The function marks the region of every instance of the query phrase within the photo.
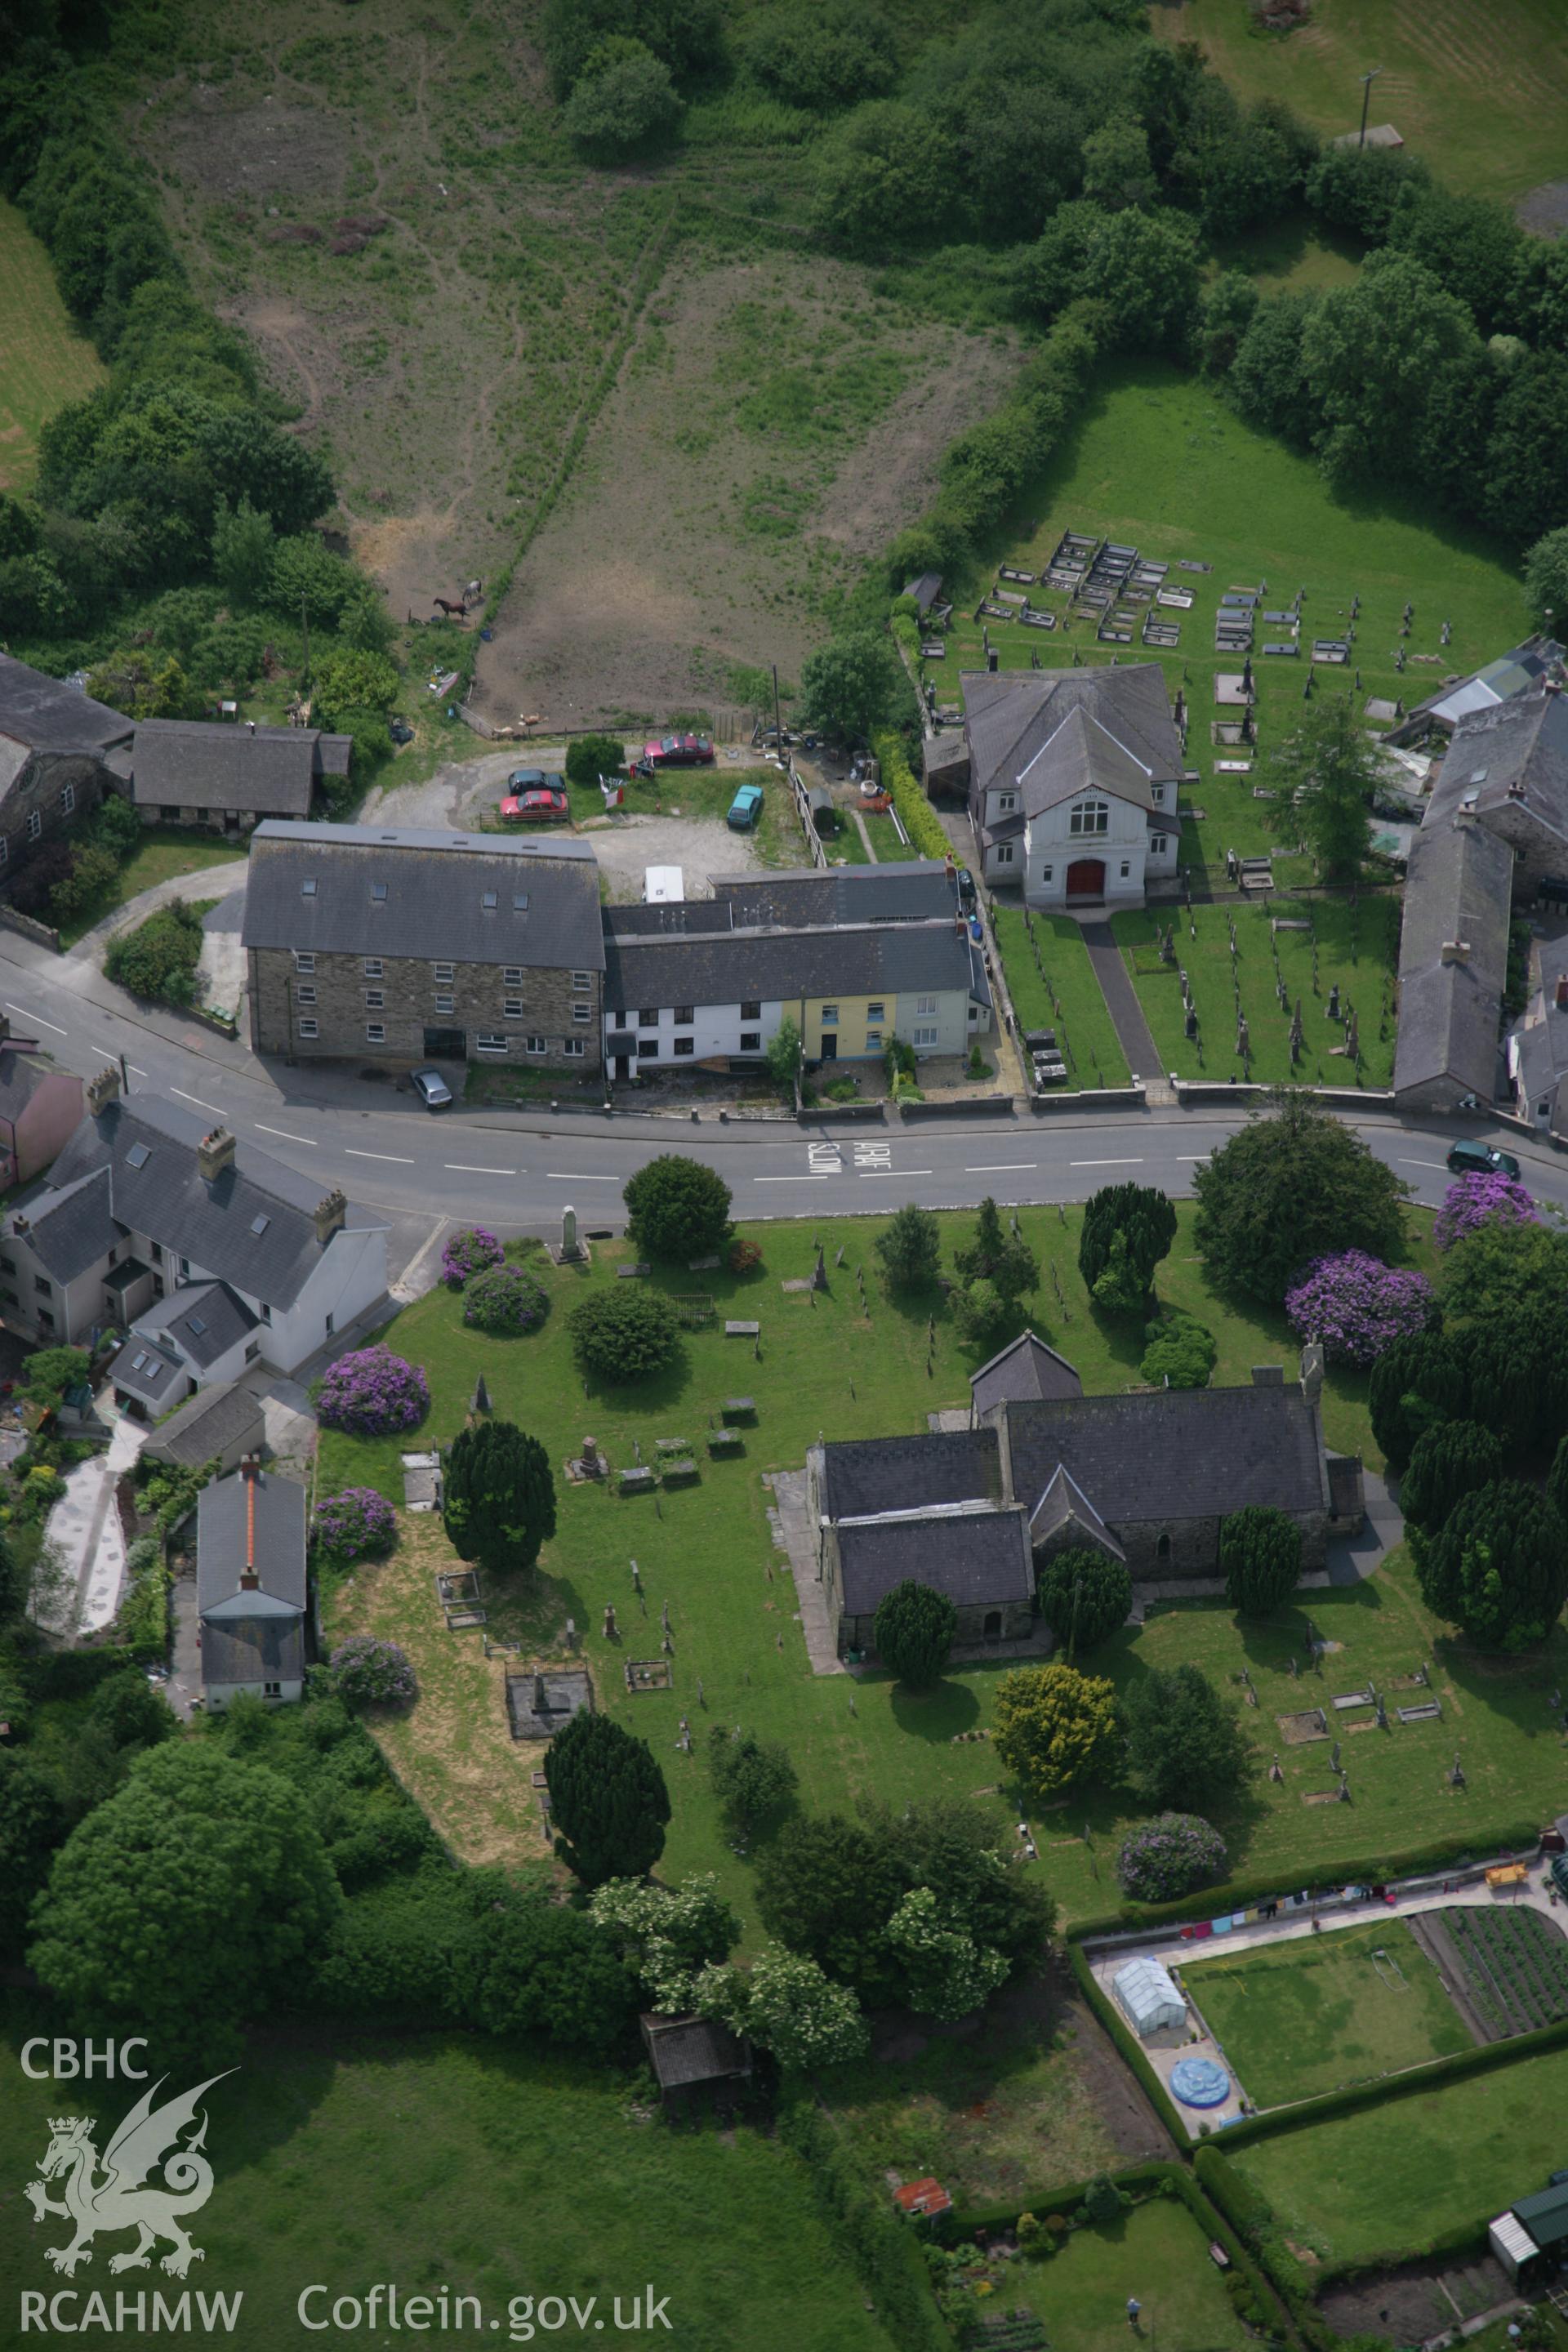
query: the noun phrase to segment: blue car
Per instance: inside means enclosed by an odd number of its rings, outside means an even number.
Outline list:
[[[754,826],[761,814],[763,803],[763,789],[756,783],[746,783],[740,786],[728,811],[727,823],[731,830],[748,830]]]

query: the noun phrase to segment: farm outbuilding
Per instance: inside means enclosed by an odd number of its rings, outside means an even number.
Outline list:
[[[1148,2041],[1163,2032],[1185,2031],[1186,2002],[1164,1965],[1146,1957],[1127,1962],[1111,1979],[1111,1988],[1117,2001],[1142,2041]]]

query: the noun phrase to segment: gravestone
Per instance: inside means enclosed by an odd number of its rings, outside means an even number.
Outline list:
[[[581,1245],[578,1238],[576,1211],[569,1205],[563,1209],[560,1255],[563,1262],[574,1261],[581,1255]]]

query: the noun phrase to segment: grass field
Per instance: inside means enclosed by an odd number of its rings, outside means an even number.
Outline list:
[[[995,2302],[1009,2309],[1024,2303],[1043,2318],[1053,2352],[1110,2352],[1110,2347],[1157,2346],[1164,2352],[1224,2352],[1249,2342],[1247,2332],[1234,2312],[1196,2220],[1178,2199],[1154,2198],[1138,2206],[1110,2230],[1082,2228],[1071,2233],[1054,2260],[1010,2264]],[[1132,2338],[1125,2311],[1129,2295],[1137,2295],[1143,2306],[1139,2334]]]
[[[148,889],[175,877],[213,868],[246,865],[246,854],[211,834],[183,828],[148,828],[135,851],[120,872],[113,886],[74,919],[59,927],[62,946],[68,949],[89,930]]]
[[[798,1465],[818,1432],[854,1437],[918,1429],[928,1408],[960,1402],[975,1354],[963,1349],[939,1300],[890,1305],[869,1278],[870,1317],[857,1306],[852,1269],[871,1256],[866,1223],[759,1226],[766,1266],[750,1278],[705,1277],[718,1314],[761,1318],[763,1360],[716,1329],[687,1335],[683,1366],[643,1389],[584,1391],[571,1360],[563,1311],[584,1286],[610,1281],[621,1244],[597,1244],[591,1271],[542,1270],[555,1308],[540,1334],[509,1342],[464,1331],[457,1297],[437,1289],[393,1326],[391,1343],[426,1368],[434,1402],[421,1442],[450,1440],[481,1368],[497,1410],[538,1433],[559,1466],[591,1429],[614,1463],[664,1434],[691,1438],[703,1463],[699,1485],[650,1501],[560,1483],[558,1533],[535,1576],[510,1593],[492,1580],[490,1633],[549,1653],[574,1619],[605,1706],[649,1738],[669,1780],[674,1810],[665,1867],[713,1869],[748,1916],[752,1872],[724,1842],[701,1757],[677,1751],[679,1716],[717,1720],[743,1721],[790,1748],[810,1811],[943,1790],[981,1799],[1003,1822],[1016,1818],[987,1743],[954,1740],[987,1722],[995,1668],[964,1665],[920,1699],[879,1675],[851,1683],[809,1673],[785,1563],[771,1543],[763,1473]],[[1306,1802],[1331,1784],[1326,1747],[1286,1745],[1274,1718],[1303,1702],[1289,1662],[1308,1655],[1303,1610],[1243,1627],[1218,1603],[1164,1605],[1097,1653],[1095,1665],[1124,1685],[1151,1666],[1190,1658],[1225,1683],[1249,1664],[1262,1706],[1253,1728],[1261,1761],[1283,1749],[1284,1782],[1258,1778],[1226,1829],[1235,1864],[1295,1883],[1464,1828],[1482,1843],[1510,1823],[1568,1808],[1568,1765],[1545,1696],[1568,1673],[1568,1639],[1560,1633],[1544,1656],[1511,1664],[1474,1659],[1434,1625],[1402,1560],[1365,1583],[1311,1594],[1313,1621],[1342,1647],[1329,1672],[1392,1687],[1429,1658],[1448,1720],[1392,1734],[1349,1734],[1352,1807]],[[425,1521],[386,1564],[363,1570],[327,1602],[329,1636],[373,1627],[406,1643],[426,1694],[412,1714],[378,1735],[443,1832],[467,1854],[542,1854],[531,1776],[538,1759],[504,1735],[496,1661],[484,1664],[478,1634],[447,1635],[435,1608],[428,1574],[440,1531]],[[1110,1322],[1088,1303],[1075,1264],[1079,1213],[1026,1209],[1020,1222],[1044,1263],[1037,1322],[1099,1391],[1136,1381],[1142,1331]],[[1110,1856],[1136,1810],[1124,1791],[1102,1785],[1037,1823],[1044,1869],[1069,1920],[1102,1912],[1116,1900]],[[1242,1382],[1255,1363],[1289,1360],[1283,1321],[1210,1295],[1191,1250],[1191,1207],[1182,1205],[1177,1242],[1159,1275],[1159,1297],[1202,1317],[1219,1342],[1218,1381]],[[321,1433],[321,1492],[364,1482],[401,1500],[400,1443]],[[744,1458],[711,1464],[702,1454],[703,1431],[721,1399],[743,1388],[759,1404]],[[1361,1381],[1334,1374],[1323,1399],[1329,1443],[1372,1454]],[[676,1648],[675,1689],[628,1697],[623,1660],[658,1654],[660,1606],[669,1600]],[[830,1268],[840,1243],[847,1259],[815,1307],[776,1286],[809,1272],[819,1234]],[[1462,1740],[1468,1787],[1456,1794],[1444,1777],[1456,1740]],[[637,1613],[627,1563],[638,1559],[650,1614]],[[616,1605],[622,1639],[606,1643],[600,1633],[605,1601]],[[933,1374],[925,1372],[927,1316],[937,1309]],[[949,1249],[971,1221],[943,1217]],[[654,1278],[675,1292],[695,1286],[685,1274]]]
[[[1022,1029],[1054,1028],[1068,1063],[1069,1082],[1076,1087],[1126,1085],[1130,1072],[1099,983],[1089,961],[1079,925],[1069,917],[1033,911],[1031,918],[1040,961],[1037,964],[1019,908],[993,901],[991,918],[1018,1021]]]
[[[1260,2108],[1273,2107],[1417,2065],[1472,2046],[1472,2039],[1443,1987],[1436,1967],[1401,1920],[1291,1940],[1239,1956],[1183,1964],[1182,1980],[1248,2096]]]
[[[1184,1076],[1219,1078],[1241,1070],[1227,919],[1236,925],[1237,950],[1234,971],[1248,1030],[1252,1075],[1262,1081],[1341,1086],[1357,1083],[1356,1066],[1345,1055],[1345,1028],[1327,1016],[1336,983],[1342,1017],[1356,1008],[1361,1084],[1384,1088],[1392,1084],[1395,1026],[1391,984],[1396,967],[1399,908],[1396,897],[1362,897],[1353,908],[1345,900],[1297,900],[1277,893],[1267,905],[1195,906],[1188,917],[1180,908],[1133,910],[1114,916],[1111,921],[1160,1054],[1160,1067]],[[1186,968],[1200,1026],[1197,1040],[1187,1039],[1178,975]],[[1293,1013],[1300,1003],[1304,1037],[1301,1058],[1293,1067],[1289,1045]],[[1174,963],[1162,962],[1156,937],[1167,923],[1175,925]],[[1287,992],[1284,1006],[1277,994],[1277,971]],[[1312,930],[1270,927],[1310,922]]]
[[[1323,2263],[1345,2264],[1427,2242],[1439,2232],[1486,2221],[1518,2197],[1542,2185],[1561,2160],[1563,2104],[1568,2098],[1568,2050],[1556,2050],[1465,2080],[1406,2095],[1226,2150],[1248,2180],[1269,2201],[1292,2248]]]
[[[1411,151],[1423,156],[1444,180],[1462,191],[1513,200],[1542,182],[1562,177],[1568,146],[1568,28],[1557,0],[1316,0],[1308,26],[1284,38],[1255,32],[1245,0],[1157,0],[1151,12],[1154,26],[1173,40],[1195,40],[1238,96],[1282,98],[1328,136],[1357,129],[1361,119],[1361,74],[1374,67],[1382,69],[1371,88],[1370,121],[1393,121]]]
[[[1530,621],[1510,551],[1473,531],[1436,520],[1413,500],[1342,502],[1331,496],[1312,461],[1248,427],[1211,391],[1166,364],[1142,361],[1100,371],[1057,462],[1036,487],[1005,561],[1037,573],[1068,528],[1134,544],[1155,560],[1207,562],[1210,573],[1172,575],[1195,593],[1191,611],[1171,613],[1183,630],[1176,651],[1120,647],[1121,660],[1160,659],[1172,697],[1184,688],[1191,714],[1186,762],[1202,780],[1182,794],[1203,816],[1182,825],[1182,864],[1223,881],[1227,846],[1247,855],[1273,850],[1279,882],[1310,879],[1306,860],[1282,855],[1254,790],[1262,773],[1218,774],[1214,762],[1245,754],[1210,740],[1215,673],[1240,666],[1214,650],[1214,616],[1223,592],[1268,583],[1268,604],[1305,588],[1303,635],[1338,636],[1347,625],[1352,593],[1363,601],[1350,669],[1254,655],[1258,751],[1265,755],[1289,732],[1301,706],[1306,672],[1315,670],[1315,695],[1353,691],[1359,666],[1362,696],[1419,700],[1448,672],[1475,668],[1526,635]],[[1044,666],[1109,663],[1112,650],[1097,644],[1090,622],[1048,634],[1007,622],[987,624],[1003,667],[1026,667],[1035,653]],[[980,625],[957,614],[944,660],[924,665],[941,700],[956,698],[958,671],[984,668]],[[1067,597],[1037,588],[1034,600],[1065,613]],[[1415,607],[1411,637],[1397,635],[1405,601]],[[1412,657],[1402,676],[1394,666],[1401,644]],[[1439,646],[1443,620],[1453,623],[1450,646]],[[1283,633],[1260,625],[1256,646]]]
[[[75,329],[62,302],[47,253],[13,205],[0,198],[0,317],[5,323],[0,341],[0,490],[19,493],[30,487],[36,474],[38,433],[43,424],[68,402],[87,396],[103,379],[104,370],[91,345]]]
[[[296,2297],[312,2281],[330,2286],[314,2315],[321,2320],[333,2297],[396,2281],[402,2297],[447,2290],[480,2297],[487,2341],[525,2341],[523,2314],[508,2318],[512,2297],[596,2296],[610,2341],[614,2296],[668,2295],[668,2337],[655,2323],[639,2340],[763,2352],[890,2352],[890,2342],[819,2216],[805,2169],[777,2144],[748,2128],[675,2133],[631,2099],[629,2084],[602,2072],[467,2040],[422,2037],[386,2042],[326,2031],[256,2038],[239,2074],[210,2094],[208,2147],[217,2182],[195,2235],[205,2255],[186,2284],[246,2298],[233,2340],[247,2352],[275,2352],[320,2341],[296,2316]],[[44,2262],[44,2247],[63,2242],[59,2221],[35,2230],[16,2192],[44,2153],[61,2088],[23,2076],[16,2053],[38,2020],[18,2001],[1,2054],[0,2147],[16,2225],[0,2234],[0,2294],[15,2312],[17,2293],[63,2284]],[[70,2104],[113,2124],[130,2102],[121,2085],[73,2086]],[[93,2270],[75,2284],[113,2292],[105,2260],[127,2242],[100,2241]],[[384,2321],[362,2340],[393,2343]]]

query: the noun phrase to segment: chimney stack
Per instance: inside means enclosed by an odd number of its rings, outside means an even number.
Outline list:
[[[1443,941],[1440,951],[1440,962],[1444,965],[1468,964],[1470,959],[1471,949],[1468,940],[1455,940]]]
[[[246,1490],[246,1550],[245,1564],[238,1579],[240,1590],[252,1591],[259,1590],[259,1578],[256,1564],[256,1539],[255,1518],[257,1480],[259,1475],[259,1458],[250,1454],[242,1461],[241,1470]]]
[[[346,1199],[341,1189],[334,1189],[324,1196],[314,1212],[316,1239],[324,1247],[344,1225],[346,1219]]]
[[[1309,1404],[1316,1404],[1321,1395],[1324,1378],[1325,1352],[1321,1341],[1310,1341],[1302,1349],[1300,1356],[1300,1383],[1304,1398]]]
[[[1558,1008],[1568,1008],[1568,972],[1559,972],[1555,984],[1555,1003]]]
[[[89,1115],[96,1118],[114,1100],[119,1097],[121,1090],[120,1071],[110,1064],[100,1071],[97,1076],[89,1081],[85,1090],[87,1106]]]
[[[198,1169],[203,1181],[211,1184],[235,1164],[237,1140],[232,1132],[221,1126],[209,1131],[198,1144]]]
[[[1274,1364],[1254,1365],[1251,1369],[1251,1384],[1258,1388],[1280,1386],[1284,1384],[1284,1366]]]

